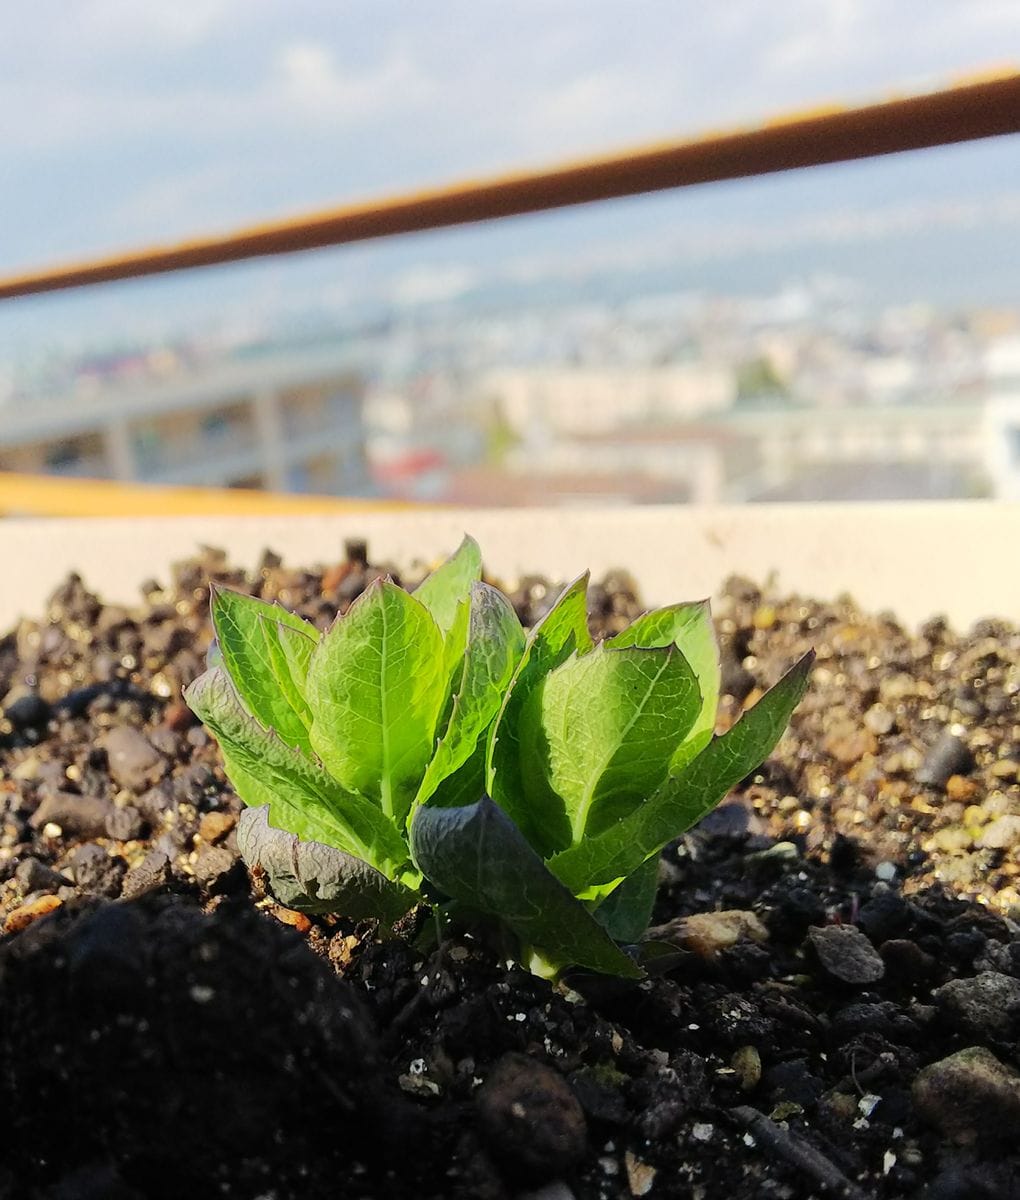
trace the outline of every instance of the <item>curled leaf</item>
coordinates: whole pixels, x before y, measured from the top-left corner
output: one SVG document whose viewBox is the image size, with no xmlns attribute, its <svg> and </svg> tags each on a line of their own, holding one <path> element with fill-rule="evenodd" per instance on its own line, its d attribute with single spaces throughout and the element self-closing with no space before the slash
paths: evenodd
<svg viewBox="0 0 1020 1200">
<path fill-rule="evenodd" d="M 242 857 L 250 868 L 263 870 L 270 892 L 286 907 L 309 913 L 335 912 L 354 919 L 377 918 L 389 924 L 410 910 L 418 900 L 413 892 L 390 880 L 363 861 L 335 847 L 313 840 L 304 840 L 269 824 L 269 807 L 245 808 L 241 814 L 237 828 L 237 844 Z"/>
<path fill-rule="evenodd" d="M 365 798 L 346 790 L 320 766 L 280 739 L 273 731 L 264 729 L 244 707 L 233 683 L 222 668 L 215 668 L 196 679 L 185 692 L 187 702 L 218 739 L 231 779 L 245 803 L 256 806 L 271 804 L 274 820 L 302 838 L 327 841 L 358 855 L 397 878 L 408 861 L 407 845 L 377 807 Z"/>
</svg>

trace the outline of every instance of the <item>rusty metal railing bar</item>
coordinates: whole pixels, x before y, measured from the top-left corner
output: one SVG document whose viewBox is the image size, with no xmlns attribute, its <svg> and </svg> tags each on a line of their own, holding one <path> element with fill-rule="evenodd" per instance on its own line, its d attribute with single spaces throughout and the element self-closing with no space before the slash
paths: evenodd
<svg viewBox="0 0 1020 1200">
<path fill-rule="evenodd" d="M 937 91 L 854 108 L 838 108 L 777 118 L 758 127 L 725 132 L 538 171 L 512 174 L 354 204 L 291 219 L 248 227 L 222 236 L 203 237 L 121 254 L 0 277 L 0 300 L 52 291 L 459 225 L 651 192 L 915 150 L 1020 132 L 1020 73 L 1013 73 Z"/>
</svg>

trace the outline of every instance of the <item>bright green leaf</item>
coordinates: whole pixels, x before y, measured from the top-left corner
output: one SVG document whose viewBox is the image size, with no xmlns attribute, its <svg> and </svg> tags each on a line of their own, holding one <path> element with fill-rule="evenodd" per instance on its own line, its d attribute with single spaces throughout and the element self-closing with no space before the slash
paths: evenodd
<svg viewBox="0 0 1020 1200">
<path fill-rule="evenodd" d="M 286 744 L 311 754 L 309 737 L 310 713 L 304 698 L 305 680 L 309 662 L 319 635 L 312 625 L 281 607 L 241 593 L 214 587 L 212 598 L 212 619 L 222 660 L 248 711 L 266 728 L 275 730 Z"/>
<path fill-rule="evenodd" d="M 502 593 L 485 583 L 477 582 L 472 586 L 466 647 L 459 675 L 454 683 L 453 700 L 449 718 L 417 795 L 417 802 L 427 802 L 440 783 L 470 760 L 499 710 L 508 684 L 523 651 L 524 634 L 513 607 Z M 471 801 L 475 801 L 484 789 L 484 777 Z"/>
<path fill-rule="evenodd" d="M 776 745 L 805 689 L 814 656 L 812 652 L 805 656 L 725 734 L 712 740 L 706 749 L 678 774 L 669 778 L 642 807 L 604 832 L 558 854 L 548 862 L 551 870 L 574 893 L 630 875 L 647 859 L 699 821 L 718 804 L 728 791 L 759 766 Z"/>
<path fill-rule="evenodd" d="M 465 535 L 458 550 L 423 580 L 413 593 L 415 597 L 430 613 L 444 636 L 450 631 L 455 622 L 459 605 L 468 597 L 473 584 L 481 579 L 482 565 L 480 548 L 472 537 Z"/>
<path fill-rule="evenodd" d="M 333 844 L 365 860 L 391 878 L 398 878 L 407 866 L 408 848 L 396 829 L 373 803 L 346 790 L 321 767 L 281 740 L 273 731 L 266 730 L 246 709 L 224 670 L 217 668 L 203 674 L 187 688 L 186 701 L 219 740 L 229 777 L 246 804 L 269 805 L 272 824 L 304 838 Z"/>
<path fill-rule="evenodd" d="M 375 801 L 398 828 L 403 824 L 434 747 L 436 727 L 446 696 L 442 638 L 435 622 L 422 604 L 388 579 L 374 582 L 321 639 L 312 657 L 307 679 L 307 697 L 313 716 L 310 742 L 326 767 L 343 786 Z"/>
<path fill-rule="evenodd" d="M 458 605 L 450 629 L 445 633 L 443 641 L 443 658 L 445 674 L 451 694 L 461 673 L 468 642 L 471 614 L 471 597 L 469 592 Z"/>
<path fill-rule="evenodd" d="M 584 656 L 572 656 L 546 676 L 533 690 L 521 712 L 519 728 L 522 779 L 529 808 L 564 812 L 570 838 L 555 846 L 538 846 L 546 854 L 600 833 L 639 807 L 667 776 L 672 755 L 700 712 L 701 698 L 693 670 L 675 646 L 611 648 L 602 643 Z"/>
<path fill-rule="evenodd" d="M 535 809 L 527 803 L 521 756 L 528 751 L 520 743 L 520 717 L 526 702 L 548 672 L 561 664 L 574 653 L 587 653 L 593 646 L 587 622 L 587 591 L 588 575 L 587 571 L 564 590 L 546 616 L 533 627 L 526 640 L 525 648 L 498 715 L 490 731 L 486 770 L 487 790 L 534 846 L 555 845 L 562 834 L 562 814 Z"/>
<path fill-rule="evenodd" d="M 524 946 L 537 948 L 547 962 L 562 967 L 573 965 L 636 979 L 642 973 L 585 908 L 554 878 L 507 815 L 486 796 L 475 804 L 456 808 L 418 807 L 411 822 L 411 844 L 416 865 L 439 889 L 466 906 L 498 918 L 516 934 Z"/>
<path fill-rule="evenodd" d="M 654 610 L 639 617 L 626 629 L 606 642 L 613 647 L 632 646 L 659 647 L 675 644 L 694 669 L 702 699 L 701 712 L 673 756 L 671 770 L 676 773 L 708 744 L 713 734 L 719 698 L 721 674 L 719 655 L 708 601 L 678 604 Z"/>
</svg>

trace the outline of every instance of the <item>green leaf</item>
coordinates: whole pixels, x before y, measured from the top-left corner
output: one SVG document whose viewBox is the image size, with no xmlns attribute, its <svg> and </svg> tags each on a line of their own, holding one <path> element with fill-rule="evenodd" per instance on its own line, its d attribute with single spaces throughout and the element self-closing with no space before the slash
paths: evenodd
<svg viewBox="0 0 1020 1200">
<path fill-rule="evenodd" d="M 455 772 L 471 759 L 500 708 L 507 687 L 523 651 L 524 634 L 513 607 L 504 595 L 489 585 L 477 581 L 472 585 L 466 649 L 454 687 L 452 708 L 446 726 L 416 797 L 416 803 L 426 802 L 435 792 L 440 782 Z M 482 776 L 477 793 L 470 798 L 473 803 L 485 789 Z"/>
<path fill-rule="evenodd" d="M 699 756 L 660 786 L 656 793 L 639 809 L 599 835 L 567 849 L 550 860 L 549 868 L 574 893 L 628 876 L 647 859 L 699 821 L 718 804 L 728 791 L 759 766 L 777 743 L 805 689 L 814 657 L 810 651 L 723 736 L 715 738 Z"/>
<path fill-rule="evenodd" d="M 446 677 L 448 681 L 448 689 L 451 693 L 455 682 L 461 672 L 468 642 L 471 617 L 471 599 L 470 593 L 458 603 L 451 628 L 444 634 L 443 649 L 443 657 Z"/>
<path fill-rule="evenodd" d="M 266 728 L 275 730 L 286 744 L 311 754 L 309 737 L 310 713 L 304 698 L 305 681 L 309 662 L 319 635 L 312 625 L 281 607 L 237 592 L 213 587 L 211 608 L 213 624 L 222 660 L 247 709 Z"/>
<path fill-rule="evenodd" d="M 708 600 L 699 602 L 681 603 L 651 611 L 636 619 L 628 628 L 606 642 L 613 647 L 633 646 L 660 647 L 675 644 L 693 668 L 702 697 L 701 711 L 684 740 L 673 756 L 671 770 L 675 773 L 695 757 L 710 742 L 714 730 L 719 698 L 721 674 L 719 654 Z"/>
<path fill-rule="evenodd" d="M 229 778 L 246 804 L 269 805 L 271 823 L 303 839 L 319 841 L 339 847 L 373 865 L 393 880 L 406 870 L 408 853 L 404 839 L 376 806 L 363 797 L 347 791 L 319 765 L 284 743 L 275 732 L 265 729 L 245 708 L 226 671 L 218 667 L 201 675 L 187 690 L 184 699 L 219 740 Z"/>
<path fill-rule="evenodd" d="M 307 696 L 313 715 L 310 743 L 327 768 L 343 786 L 376 802 L 395 826 L 402 827 L 433 750 L 436 727 L 447 693 L 442 640 L 438 627 L 424 606 L 390 580 L 377 580 L 353 603 L 345 616 L 338 618 L 316 647 L 307 676 Z"/>
<path fill-rule="evenodd" d="M 544 958 L 561 968 L 576 965 L 611 974 L 637 979 L 642 973 L 590 914 L 567 890 L 554 878 L 507 815 L 487 797 L 472 805 L 455 808 L 418 807 L 411 823 L 411 847 L 416 866 L 438 889 L 465 905 L 498 918 L 514 932 L 525 946 L 540 948 Z"/>
<path fill-rule="evenodd" d="M 643 802 L 667 776 L 672 755 L 700 712 L 701 698 L 693 670 L 676 647 L 614 649 L 601 644 L 584 656 L 572 656 L 540 681 L 524 704 L 520 719 L 521 774 L 529 807 L 563 812 L 570 835 L 556 846 L 537 846 L 545 856 L 614 825 Z"/>
<path fill-rule="evenodd" d="M 525 648 L 498 715 L 490 731 L 486 770 L 487 790 L 495 801 L 511 818 L 531 844 L 537 847 L 556 844 L 563 834 L 562 813 L 544 811 L 529 805 L 525 792 L 522 757 L 526 752 L 520 741 L 520 719 L 523 708 L 546 674 L 564 662 L 575 652 L 582 654 L 593 648 L 587 622 L 587 591 L 588 575 L 587 571 L 566 588 L 543 619 L 535 625 L 526 639 Z"/>
<path fill-rule="evenodd" d="M 482 564 L 480 548 L 472 537 L 465 535 L 458 550 L 426 577 L 413 593 L 415 597 L 430 613 L 444 636 L 450 631 L 454 624 L 459 605 L 468 597 L 473 584 L 481 580 Z"/>
<path fill-rule="evenodd" d="M 241 814 L 237 829 L 237 847 L 247 865 L 265 872 L 270 891 L 280 903 L 299 911 L 315 913 L 335 912 L 354 919 L 375 918 L 390 924 L 410 910 L 419 901 L 416 893 L 392 881 L 362 860 L 330 845 L 313 840 L 304 840 L 271 825 L 269 807 L 246 808 Z"/>
<path fill-rule="evenodd" d="M 481 740 L 468 760 L 451 774 L 438 781 L 435 785 L 435 789 L 423 803 L 437 807 L 459 807 L 475 803 L 485 792 L 485 741 Z"/>
<path fill-rule="evenodd" d="M 649 925 L 658 887 L 659 867 L 659 855 L 653 855 L 633 873 L 616 887 L 595 910 L 595 918 L 617 942 L 634 943 L 639 941 Z"/>
</svg>

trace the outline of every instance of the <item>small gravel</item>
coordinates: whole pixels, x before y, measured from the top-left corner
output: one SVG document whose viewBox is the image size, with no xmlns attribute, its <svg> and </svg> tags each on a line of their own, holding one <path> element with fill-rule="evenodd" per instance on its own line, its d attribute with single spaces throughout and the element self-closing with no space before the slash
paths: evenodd
<svg viewBox="0 0 1020 1200">
<path fill-rule="evenodd" d="M 1020 1074 L 1006 1066 L 984 1047 L 968 1047 L 923 1069 L 914 1081 L 913 1097 L 919 1113 L 952 1140 L 964 1145 L 971 1145 L 980 1141 L 1015 1141 L 1020 1135 Z"/>
<path fill-rule="evenodd" d="M 996 619 L 959 633 L 937 619 L 912 632 L 845 599 L 824 603 L 730 579 L 714 607 L 725 683 L 717 727 L 724 731 L 809 647 L 818 653 L 808 692 L 774 753 L 707 822 L 665 850 L 653 922 L 663 937 L 649 979 L 637 986 L 577 974 L 556 987 L 507 966 L 505 948 L 481 930 L 430 949 L 428 921 L 413 913 L 392 938 L 377 940 L 373 923 L 295 913 L 268 896 L 237 858 L 238 800 L 224 777 L 217 747 L 180 701 L 181 689 L 202 671 L 210 636 L 206 603 L 211 579 L 280 602 L 324 629 L 381 570 L 362 546 L 322 571 L 288 568 L 273 554 L 247 575 L 210 550 L 148 585 L 137 607 L 105 605 L 72 576 L 41 613 L 0 638 L 0 961 L 0 1106 L 7 1114 L 0 1195 L 202 1195 L 335 1197 L 338 1178 L 366 1200 L 504 1200 L 536 1190 L 609 1200 L 636 1195 L 785 1200 L 859 1192 L 885 1200 L 939 1200 L 1016 1195 L 1020 960 L 1020 631 Z M 632 579 L 620 571 L 591 587 L 591 625 L 598 636 L 620 631 L 643 607 Z M 515 608 L 529 624 L 550 607 L 557 583 L 531 577 L 512 590 Z"/>
<path fill-rule="evenodd" d="M 808 940 L 822 967 L 831 978 L 847 984 L 864 985 L 881 979 L 885 971 L 883 960 L 865 936 L 856 927 L 845 925 L 809 929 Z"/>
</svg>

